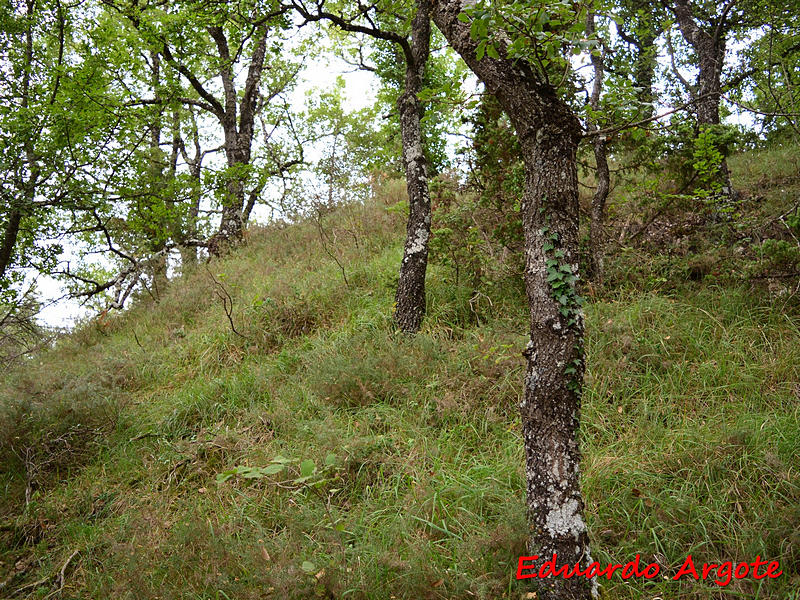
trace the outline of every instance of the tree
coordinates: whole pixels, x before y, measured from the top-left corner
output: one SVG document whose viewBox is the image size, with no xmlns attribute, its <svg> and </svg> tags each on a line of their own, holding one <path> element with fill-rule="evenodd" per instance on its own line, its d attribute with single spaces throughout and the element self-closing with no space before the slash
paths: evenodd
<svg viewBox="0 0 800 600">
<path fill-rule="evenodd" d="M 578 266 L 578 192 L 576 154 L 582 132 L 578 118 L 550 80 L 569 68 L 561 54 L 561 43 L 570 36 L 561 28 L 576 26 L 577 16 L 565 2 L 556 16 L 551 6 L 540 6 L 538 14 L 525 2 L 506 3 L 501 7 L 480 2 L 465 16 L 460 0 L 438 0 L 433 3 L 433 20 L 449 42 L 497 99 L 513 123 L 519 139 L 526 171 L 526 183 L 521 209 L 525 242 L 525 282 L 530 314 L 530 340 L 524 354 L 528 361 L 521 411 L 526 458 L 527 502 L 530 530 L 529 549 L 543 560 L 557 554 L 557 563 L 588 566 L 590 561 L 588 531 L 584 520 L 579 478 L 580 455 L 577 438 L 584 368 L 583 317 L 576 289 Z M 592 590 L 584 578 L 553 578 L 540 582 L 539 597 L 545 600 L 589 598 Z M 533 39 L 511 30 L 504 24 L 518 22 L 523 30 L 537 32 Z M 540 26 L 550 18 L 561 22 L 549 24 L 550 32 Z M 579 22 L 581 34 L 585 23 Z"/>
<path fill-rule="evenodd" d="M 637 98 L 641 107 L 641 118 L 646 119 L 654 115 L 654 103 L 656 99 L 656 93 L 654 89 L 658 52 L 656 42 L 663 28 L 663 17 L 658 7 L 641 0 L 620 0 L 616 8 L 616 31 L 622 43 L 615 53 L 615 62 L 619 69 L 630 75 L 637 92 Z"/>
<path fill-rule="evenodd" d="M 419 94 L 422 89 L 424 73 L 430 52 L 430 0 L 416 0 L 416 10 L 409 14 L 404 3 L 377 2 L 352 14 L 334 9 L 335 13 L 326 10 L 324 0 L 319 0 L 312 10 L 303 2 L 293 1 L 292 5 L 307 22 L 326 20 L 349 32 L 362 34 L 399 45 L 405 62 L 405 76 L 403 90 L 398 99 L 398 109 L 401 129 L 403 162 L 409 199 L 409 214 L 404 252 L 397 286 L 394 319 L 397 326 L 402 332 L 413 333 L 419 330 L 426 309 L 425 284 L 431 228 L 430 194 L 428 186 L 429 166 L 425 151 L 421 126 L 422 110 Z M 394 20 L 386 26 L 387 19 Z"/>
<path fill-rule="evenodd" d="M 63 239 L 95 228 L 95 223 L 84 224 L 85 217 L 103 209 L 96 190 L 97 171 L 115 171 L 120 167 L 111 158 L 120 121 L 117 112 L 95 102 L 108 85 L 107 68 L 82 41 L 91 27 L 91 19 L 76 7 L 57 2 L 27 0 L 19 3 L 4 3 L 0 8 L 0 43 L 3 67 L 0 71 L 0 168 L 2 175 L 0 217 L 0 302 L 15 307 L 17 295 L 26 296 L 28 292 L 21 289 L 28 273 L 53 273 L 61 257 Z"/>
<path fill-rule="evenodd" d="M 227 166 L 222 197 L 222 216 L 218 232 L 209 243 L 209 252 L 219 254 L 242 239 L 247 186 L 251 176 L 251 162 L 257 115 L 268 102 L 285 91 L 298 71 L 281 58 L 282 48 L 277 32 L 288 27 L 284 8 L 273 2 L 265 6 L 255 3 L 226 7 L 216 5 L 210 9 L 199 3 L 188 0 L 167 7 L 109 4 L 125 16 L 139 32 L 147 46 L 161 55 L 166 63 L 188 82 L 196 96 L 179 98 L 183 104 L 199 108 L 213 116 L 222 128 Z M 247 69 L 244 83 L 238 90 L 235 74 L 241 68 Z M 220 81 L 222 100 L 206 81 L 216 78 Z M 271 60 L 267 81 L 263 77 L 268 53 Z"/>
<path fill-rule="evenodd" d="M 597 283 L 603 280 L 603 267 L 605 212 L 606 201 L 610 190 L 610 174 L 607 155 L 608 138 L 599 132 L 594 138 L 593 146 L 596 168 L 596 189 L 592 199 L 589 235 L 590 252 L 589 263 L 589 274 Z M 600 129 L 598 122 L 598 114 L 600 110 L 600 100 L 605 74 L 605 48 L 590 52 L 590 60 L 595 74 L 588 108 L 591 113 L 589 120 L 590 127 L 596 131 Z M 652 116 L 652 81 L 647 82 L 645 73 L 647 69 L 643 67 L 636 70 L 637 78 L 646 78 L 641 84 L 645 90 L 644 103 L 649 99 L 650 107 L 647 111 L 648 117 Z M 589 10 L 586 27 L 587 37 L 592 38 L 596 34 L 595 14 Z"/>
<path fill-rule="evenodd" d="M 720 124 L 720 101 L 722 93 L 722 74 L 725 60 L 728 35 L 737 28 L 745 25 L 748 8 L 745 2 L 738 0 L 729 0 L 720 5 L 702 0 L 668 0 L 667 8 L 674 14 L 683 38 L 691 47 L 696 57 L 697 71 L 696 83 L 692 85 L 683 78 L 677 68 L 673 69 L 675 74 L 690 92 L 697 120 L 697 135 L 711 135 L 714 127 Z M 717 169 L 723 195 L 728 196 L 734 194 L 724 151 Z M 668 36 L 668 46 L 674 63 L 675 52 Z"/>
<path fill-rule="evenodd" d="M 798 70 L 800 63 L 800 14 L 788 5 L 768 2 L 762 5 L 764 26 L 757 37 L 751 41 L 743 52 L 743 59 L 738 72 L 731 78 L 734 82 L 741 81 L 744 85 L 735 86 L 729 93 L 729 99 L 743 109 L 751 112 L 761 120 L 768 139 L 800 138 L 800 76 Z"/>
</svg>

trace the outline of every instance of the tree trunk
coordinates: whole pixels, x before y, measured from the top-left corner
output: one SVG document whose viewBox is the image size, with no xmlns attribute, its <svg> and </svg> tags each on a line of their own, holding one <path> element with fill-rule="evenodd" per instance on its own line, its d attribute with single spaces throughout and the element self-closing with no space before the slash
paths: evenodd
<svg viewBox="0 0 800 600">
<path fill-rule="evenodd" d="M 698 133 L 706 128 L 720 123 L 719 109 L 721 94 L 721 74 L 723 68 L 726 48 L 725 39 L 724 16 L 720 17 L 723 21 L 717 25 L 712 33 L 703 30 L 694 19 L 688 0 L 675 0 L 673 10 L 683 37 L 692 47 L 697 55 L 698 67 L 697 83 L 695 92 Z M 725 196 L 732 196 L 734 193 L 726 160 L 723 156 L 719 171 L 719 178 L 722 185 L 722 191 Z"/>
<path fill-rule="evenodd" d="M 594 153 L 596 165 L 596 189 L 592 199 L 589 235 L 590 254 L 589 277 L 597 283 L 601 283 L 603 279 L 605 236 L 604 226 L 605 216 L 605 207 L 610 188 L 610 174 L 607 157 L 607 138 L 603 135 L 597 135 L 594 140 Z M 605 69 L 604 62 L 605 50 L 599 55 L 591 54 L 591 61 L 594 73 L 594 79 L 590 103 L 591 110 L 595 112 L 600 111 L 600 98 L 604 81 Z M 591 11 L 587 16 L 587 37 L 593 37 L 595 30 L 595 15 Z M 592 129 L 599 130 L 598 117 L 594 114 L 589 121 Z M 648 87 L 649 93 L 653 91 Z"/>
<path fill-rule="evenodd" d="M 198 259 L 198 251 L 195 246 L 185 242 L 194 242 L 198 236 L 197 225 L 202 189 L 201 184 L 202 154 L 200 150 L 198 134 L 195 127 L 194 131 L 196 152 L 193 160 L 188 162 L 189 169 L 192 182 L 191 189 L 191 203 L 183 230 L 183 243 L 180 247 L 182 273 L 187 273 L 197 265 Z M 185 154 L 183 158 L 188 158 Z"/>
<path fill-rule="evenodd" d="M 589 236 L 590 244 L 590 278 L 597 283 L 602 283 L 604 276 L 605 228 L 605 207 L 610 188 L 610 173 L 607 158 L 607 139 L 603 136 L 596 136 L 594 143 L 594 153 L 596 165 L 596 189 L 592 199 Z"/>
<path fill-rule="evenodd" d="M 497 98 L 512 121 L 521 144 L 526 172 L 526 186 L 522 201 L 522 216 L 526 250 L 525 282 L 530 314 L 530 340 L 524 354 L 528 361 L 521 412 L 526 461 L 528 523 L 530 528 L 529 549 L 537 567 L 556 554 L 557 565 L 579 565 L 587 569 L 590 562 L 588 532 L 583 516 L 583 502 L 580 493 L 578 431 L 584 367 L 583 318 L 576 290 L 578 270 L 578 193 L 576 151 L 582 130 L 574 113 L 525 61 L 487 58 L 476 60 L 476 42 L 470 38 L 469 26 L 457 20 L 462 7 L 459 0 L 438 0 L 434 5 L 432 18 L 456 51 Z M 592 584 L 583 577 L 553 577 L 537 580 L 539 600 L 585 600 L 592 597 Z M 500 56 L 505 57 L 505 47 L 500 47 Z"/>
<path fill-rule="evenodd" d="M 197 248 L 191 242 L 195 242 L 198 234 L 197 227 L 202 191 L 202 183 L 201 179 L 204 154 L 201 148 L 197 123 L 194 113 L 190 111 L 191 121 L 191 133 L 194 150 L 194 158 L 190 157 L 183 143 L 178 144 L 180 152 L 189 169 L 191 181 L 190 205 L 186 219 L 181 228 L 181 244 L 180 248 L 182 271 L 185 273 L 197 264 L 198 255 Z"/>
<path fill-rule="evenodd" d="M 230 130 L 225 131 L 227 164 L 230 171 L 226 184 L 226 192 L 224 196 L 222 210 L 222 217 L 218 234 L 228 245 L 235 245 L 242 239 L 244 220 L 243 212 L 245 200 L 245 178 L 240 171 L 248 166 L 250 161 L 250 144 L 252 140 L 245 140 L 237 133 L 235 123 Z"/>
<path fill-rule="evenodd" d="M 9 213 L 7 222 L 4 229 L 2 241 L 0 245 L 0 282 L 4 279 L 8 266 L 10 265 L 20 228 L 22 213 L 18 208 L 12 208 Z"/>
<path fill-rule="evenodd" d="M 656 36 L 654 31 L 649 30 L 641 37 L 640 44 L 637 48 L 636 63 L 634 69 L 634 76 L 636 87 L 639 88 L 637 94 L 637 99 L 643 104 L 642 119 L 648 119 L 654 116 L 655 112 L 655 108 L 653 105 L 655 99 L 655 95 L 653 91 L 654 80 L 657 63 L 655 43 Z"/>
<path fill-rule="evenodd" d="M 223 112 L 218 115 L 224 131 L 226 158 L 229 171 L 222 208 L 222 217 L 219 230 L 209 244 L 210 254 L 219 255 L 242 240 L 244 227 L 245 185 L 248 178 L 246 171 L 250 164 L 254 125 L 258 104 L 260 81 L 266 53 L 267 28 L 262 25 L 258 31 L 251 57 L 242 98 L 238 99 L 232 67 L 233 61 L 229 50 L 227 38 L 222 27 L 212 26 L 207 28 L 217 47 L 220 59 L 220 73 L 225 98 Z"/>
<path fill-rule="evenodd" d="M 426 306 L 425 284 L 428 254 L 428 246 L 431 230 L 431 205 L 428 184 L 428 165 L 423 149 L 423 142 L 420 122 L 422 111 L 417 95 L 421 89 L 424 69 L 429 54 L 430 34 L 430 5 L 428 0 L 418 1 L 417 12 L 412 22 L 412 61 L 407 59 L 405 88 L 398 101 L 402 141 L 402 149 L 409 203 L 409 213 L 406 238 L 396 294 L 396 307 L 394 318 L 397 327 L 403 332 L 414 333 L 420 329 Z"/>
<path fill-rule="evenodd" d="M 616 29 L 619 36 L 623 41 L 635 48 L 633 71 L 634 84 L 638 90 L 636 94 L 638 101 L 642 103 L 641 119 L 648 119 L 655 115 L 655 109 L 653 105 L 655 98 L 653 89 L 658 50 L 654 43 L 660 34 L 661 28 L 652 21 L 658 18 L 653 15 L 652 9 L 646 1 L 636 0 L 627 7 L 628 20 L 632 20 L 633 31 L 627 31 L 621 23 L 616 22 Z"/>
</svg>

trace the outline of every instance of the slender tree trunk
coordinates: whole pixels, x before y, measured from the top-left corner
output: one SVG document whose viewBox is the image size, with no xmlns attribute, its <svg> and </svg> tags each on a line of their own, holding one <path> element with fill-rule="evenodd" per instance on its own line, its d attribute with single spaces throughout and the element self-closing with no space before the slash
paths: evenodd
<svg viewBox="0 0 800 600">
<path fill-rule="evenodd" d="M 604 276 L 605 228 L 605 207 L 610 188 L 610 173 L 607 158 L 607 141 L 605 137 L 598 135 L 594 142 L 594 153 L 596 165 L 596 189 L 592 199 L 589 236 L 590 242 L 590 278 L 597 283 L 602 283 Z"/>
<path fill-rule="evenodd" d="M 412 23 L 412 48 L 413 61 L 407 62 L 405 88 L 398 101 L 402 141 L 402 148 L 409 204 L 406 239 L 396 295 L 395 323 L 402 332 L 416 333 L 421 325 L 426 307 L 425 284 L 428 255 L 428 246 L 431 230 L 431 205 L 428 184 L 428 164 L 423 149 L 423 142 L 420 122 L 422 111 L 417 95 L 421 89 L 424 69 L 429 54 L 430 34 L 430 4 L 428 0 L 417 2 L 417 12 Z"/>
<path fill-rule="evenodd" d="M 616 24 L 617 33 L 621 39 L 635 48 L 635 55 L 633 69 L 634 84 L 638 88 L 637 99 L 643 104 L 641 118 L 647 119 L 653 116 L 655 109 L 653 105 L 655 98 L 653 88 L 657 64 L 657 48 L 654 43 L 660 34 L 660 28 L 652 20 L 652 9 L 647 2 L 636 0 L 628 9 L 637 15 L 634 19 L 634 31 L 627 31 L 621 23 Z"/>
<path fill-rule="evenodd" d="M 607 157 L 607 138 L 602 135 L 597 135 L 594 140 L 594 153 L 596 165 L 596 189 L 592 199 L 589 236 L 590 250 L 589 276 L 597 283 L 601 283 L 603 278 L 605 239 L 605 207 L 610 188 L 610 174 Z M 605 74 L 604 66 L 605 50 L 599 55 L 591 54 L 591 62 L 593 66 L 594 76 L 593 88 L 590 100 L 590 108 L 595 112 L 600 111 L 600 100 Z M 587 36 L 592 37 L 595 31 L 595 15 L 591 11 L 587 17 Z M 591 129 L 597 130 L 600 128 L 596 114 L 589 120 Z"/>
<path fill-rule="evenodd" d="M 548 84 L 537 77 L 531 66 L 519 60 L 476 58 L 476 42 L 470 38 L 469 26 L 457 20 L 461 9 L 461 0 L 439 0 L 434 3 L 433 19 L 448 41 L 495 96 L 511 119 L 521 144 L 526 173 L 526 185 L 521 208 L 525 241 L 525 282 L 530 314 L 530 340 L 524 354 L 528 361 L 521 412 L 526 461 L 528 522 L 530 529 L 529 548 L 538 566 L 556 554 L 557 565 L 580 565 L 585 569 L 590 564 L 588 531 L 583 516 L 584 504 L 580 493 L 578 432 L 584 367 L 583 317 L 576 291 L 578 268 L 578 194 L 576 150 L 582 131 L 575 115 Z M 592 586 L 584 577 L 537 579 L 539 600 L 585 600 L 592 597 Z M 500 47 L 500 55 L 505 57 L 505 48 Z"/>
<path fill-rule="evenodd" d="M 196 240 L 198 233 L 197 226 L 202 190 L 201 176 L 202 172 L 202 163 L 204 155 L 201 148 L 198 127 L 194 112 L 190 111 L 192 141 L 194 148 L 194 157 L 190 158 L 184 144 L 180 140 L 178 146 L 181 154 L 188 167 L 191 180 L 190 206 L 181 228 L 181 244 L 180 248 L 182 269 L 185 273 L 197 264 L 197 247 L 186 242 Z"/>
<path fill-rule="evenodd" d="M 201 167 L 202 155 L 199 150 L 199 142 L 197 143 L 198 150 L 193 161 L 189 165 L 190 175 L 192 180 L 191 193 L 191 203 L 183 230 L 184 241 L 189 240 L 195 240 L 197 237 L 197 221 L 201 196 Z M 183 244 L 180 246 L 181 262 L 182 269 L 184 273 L 192 269 L 197 263 L 197 249 L 194 245 Z"/>
</svg>

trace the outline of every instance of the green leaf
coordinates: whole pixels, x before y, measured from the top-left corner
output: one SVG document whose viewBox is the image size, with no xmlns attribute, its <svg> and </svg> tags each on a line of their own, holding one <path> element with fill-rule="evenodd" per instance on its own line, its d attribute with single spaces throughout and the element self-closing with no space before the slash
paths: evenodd
<svg viewBox="0 0 800 600">
<path fill-rule="evenodd" d="M 307 573 L 313 573 L 316 571 L 316 567 L 313 562 L 308 561 L 304 561 L 301 566 L 302 570 Z"/>
<path fill-rule="evenodd" d="M 479 61 L 483 59 L 485 53 L 486 45 L 486 41 L 484 40 L 478 44 L 476 51 L 476 57 Z"/>
<path fill-rule="evenodd" d="M 459 13 L 457 17 L 459 21 L 460 21 L 464 23 L 468 23 L 470 20 L 470 16 L 463 12 Z"/>
<path fill-rule="evenodd" d="M 314 473 L 315 469 L 315 464 L 311 459 L 306 459 L 301 463 L 300 467 L 300 471 L 301 477 L 308 477 Z"/>
<path fill-rule="evenodd" d="M 228 470 L 217 474 L 216 479 L 217 483 L 220 484 L 224 483 L 230 479 L 236 474 L 236 470 Z"/>
<path fill-rule="evenodd" d="M 239 467 L 239 473 L 243 478 L 248 479 L 255 479 L 262 478 L 264 475 L 259 468 L 243 467 Z"/>
<path fill-rule="evenodd" d="M 265 475 L 273 475 L 282 472 L 285 468 L 285 464 L 272 464 L 262 469 L 262 470 Z"/>
</svg>

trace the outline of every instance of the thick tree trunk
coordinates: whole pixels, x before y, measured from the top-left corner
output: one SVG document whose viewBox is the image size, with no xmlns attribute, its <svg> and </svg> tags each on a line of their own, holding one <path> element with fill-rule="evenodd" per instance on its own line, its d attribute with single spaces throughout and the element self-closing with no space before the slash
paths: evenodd
<svg viewBox="0 0 800 600">
<path fill-rule="evenodd" d="M 426 306 L 425 283 L 431 225 L 431 207 L 428 183 L 428 164 L 424 153 L 420 119 L 422 111 L 417 95 L 422 87 L 422 79 L 429 52 L 430 34 L 430 3 L 426 0 L 418 2 L 417 12 L 412 23 L 412 60 L 407 62 L 405 88 L 398 101 L 401 130 L 403 158 L 409 202 L 409 216 L 407 224 L 407 234 L 396 294 L 396 307 L 394 319 L 397 326 L 402 332 L 415 333 L 420 329 Z"/>
<path fill-rule="evenodd" d="M 222 217 L 218 234 L 228 245 L 235 245 L 241 240 L 243 235 L 244 217 L 243 212 L 245 201 L 245 178 L 239 171 L 246 168 L 250 161 L 250 147 L 251 139 L 244 139 L 237 133 L 235 123 L 230 130 L 226 131 L 226 152 L 227 164 L 231 172 L 226 183 L 226 191 L 223 202 L 222 211 Z"/>
<path fill-rule="evenodd" d="M 586 568 L 590 562 L 588 532 L 583 516 L 583 502 L 580 493 L 578 431 L 584 367 L 583 318 L 576 290 L 578 267 L 578 193 L 576 155 L 581 132 L 579 122 L 571 110 L 527 63 L 505 59 L 476 59 L 476 42 L 470 38 L 469 27 L 457 19 L 461 6 L 460 0 L 439 0 L 434 3 L 433 19 L 446 38 L 501 104 L 515 126 L 522 148 L 526 172 L 526 187 L 521 205 L 526 253 L 525 281 L 530 313 L 530 341 L 524 353 L 528 361 L 521 412 L 526 461 L 528 519 L 530 528 L 529 551 L 538 557 L 537 567 L 555 554 L 557 565 L 576 565 Z M 584 577 L 537 579 L 539 600 L 584 600 L 592 597 L 592 585 Z M 505 48 L 499 48 L 501 56 L 505 56 Z"/>
<path fill-rule="evenodd" d="M 549 559 L 556 553 L 558 565 L 579 563 L 584 568 L 590 563 L 588 533 L 583 517 L 584 506 L 580 491 L 578 433 L 580 418 L 581 390 L 584 372 L 583 319 L 575 289 L 578 266 L 578 206 L 576 156 L 577 146 L 576 124 L 565 114 L 562 124 L 541 127 L 522 143 L 526 170 L 526 188 L 522 206 L 526 251 L 525 282 L 530 311 L 530 341 L 524 354 L 528 360 L 521 411 L 526 463 L 528 520 L 531 533 L 528 549 L 542 560 Z M 552 578 L 540 581 L 539 599 L 544 600 L 586 599 L 592 594 L 585 578 Z M 557 292 L 548 280 L 555 274 L 563 274 L 566 285 Z M 566 295 L 566 304 L 561 304 L 560 295 Z"/>
</svg>

